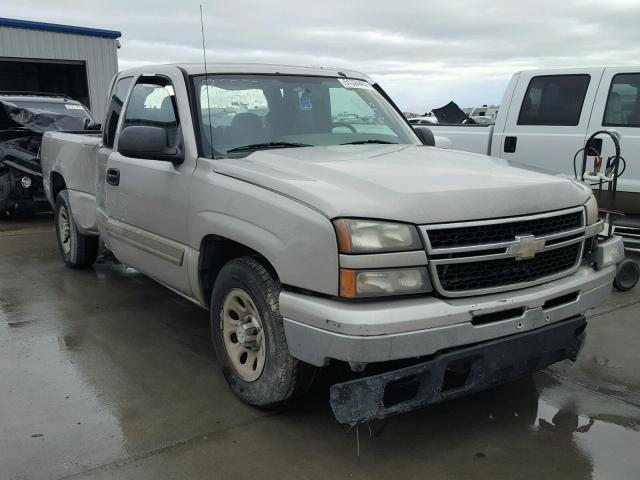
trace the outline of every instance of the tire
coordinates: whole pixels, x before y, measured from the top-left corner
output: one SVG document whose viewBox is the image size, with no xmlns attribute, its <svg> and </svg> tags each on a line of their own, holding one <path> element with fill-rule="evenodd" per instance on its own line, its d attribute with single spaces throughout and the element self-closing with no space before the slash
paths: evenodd
<svg viewBox="0 0 640 480">
<path fill-rule="evenodd" d="M 54 216 L 55 222 L 57 240 L 60 252 L 65 264 L 73 268 L 84 268 L 93 265 L 97 257 L 98 252 L 99 236 L 87 236 L 80 233 L 75 224 L 72 214 L 67 190 L 62 190 L 57 196 Z"/>
<path fill-rule="evenodd" d="M 214 348 L 224 375 L 233 392 L 244 402 L 252 406 L 265 408 L 278 406 L 305 393 L 312 384 L 316 368 L 289 355 L 279 303 L 280 284 L 259 261 L 251 257 L 242 257 L 228 262 L 219 273 L 212 292 L 210 315 Z M 248 335 L 240 331 L 248 325 Z M 240 363 L 245 353 L 245 364 Z M 247 348 L 247 343 L 252 344 L 252 348 Z M 253 346 L 252 338 L 258 345 Z"/>
<path fill-rule="evenodd" d="M 12 218 L 16 209 L 16 203 L 10 199 L 11 193 L 11 179 L 8 170 L 3 167 L 0 170 L 0 219 L 3 220 Z"/>
<path fill-rule="evenodd" d="M 625 259 L 618 264 L 615 278 L 614 279 L 614 285 L 616 289 L 622 292 L 628 291 L 632 289 L 637 285 L 640 278 L 640 267 L 637 262 L 630 259 Z"/>
</svg>

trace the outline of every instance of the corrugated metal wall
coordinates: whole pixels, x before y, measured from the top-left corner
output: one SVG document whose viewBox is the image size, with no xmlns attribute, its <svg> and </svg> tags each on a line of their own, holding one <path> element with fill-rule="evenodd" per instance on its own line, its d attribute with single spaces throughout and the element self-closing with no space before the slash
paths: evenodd
<svg viewBox="0 0 640 480">
<path fill-rule="evenodd" d="M 16 28 L 0 26 L 0 58 L 5 57 L 30 59 L 57 60 L 73 60 L 86 62 L 88 85 L 92 112 L 98 121 L 102 120 L 109 83 L 118 70 L 116 40 L 108 38 Z"/>
</svg>

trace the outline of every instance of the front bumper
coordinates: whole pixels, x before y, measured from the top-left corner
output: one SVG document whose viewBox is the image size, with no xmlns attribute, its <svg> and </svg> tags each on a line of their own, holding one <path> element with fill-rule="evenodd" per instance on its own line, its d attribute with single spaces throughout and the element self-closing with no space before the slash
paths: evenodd
<svg viewBox="0 0 640 480">
<path fill-rule="evenodd" d="M 567 358 L 575 359 L 584 343 L 586 320 L 580 315 L 533 331 L 454 350 L 437 356 L 429 361 L 377 375 L 336 384 L 331 387 L 330 402 L 335 416 L 339 423 L 352 425 L 405 412 L 488 388 L 517 378 Z"/>
<path fill-rule="evenodd" d="M 280 296 L 280 309 L 283 316 L 286 336 L 290 352 L 293 356 L 316 366 L 325 366 L 333 359 L 358 364 L 391 361 L 432 355 L 440 351 L 495 339 L 538 329 L 575 316 L 603 303 L 609 297 L 615 272 L 615 266 L 609 266 L 597 271 L 585 263 L 574 274 L 555 281 L 525 289 L 497 294 L 463 298 L 447 298 L 425 297 L 374 302 L 350 303 L 284 291 Z"/>
</svg>

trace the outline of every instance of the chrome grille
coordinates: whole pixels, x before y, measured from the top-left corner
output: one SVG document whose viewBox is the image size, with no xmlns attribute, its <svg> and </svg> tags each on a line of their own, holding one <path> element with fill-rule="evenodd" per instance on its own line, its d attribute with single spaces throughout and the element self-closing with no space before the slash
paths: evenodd
<svg viewBox="0 0 640 480">
<path fill-rule="evenodd" d="M 575 264 L 575 260 L 580 248 L 580 244 L 573 244 L 568 246 L 543 252 L 531 259 L 519 261 L 514 258 L 463 263 L 445 264 L 436 267 L 441 284 L 444 289 L 452 292 L 474 290 L 515 284 L 547 277 L 559 271 L 570 269 Z"/>
<path fill-rule="evenodd" d="M 574 272 L 579 266 L 584 246 L 585 219 L 583 206 L 572 209 L 529 216 L 448 224 L 428 225 L 421 227 L 427 248 L 431 276 L 435 288 L 444 296 L 463 296 L 490 293 L 521 288 L 553 280 Z"/>
<path fill-rule="evenodd" d="M 582 226 L 582 215 L 580 211 L 549 217 L 545 217 L 527 220 L 521 220 L 504 223 L 497 223 L 486 225 L 475 225 L 434 230 L 429 231 L 429 238 L 432 248 L 443 248 L 514 240 L 516 235 L 530 234 L 536 236 L 542 236 L 578 228 Z"/>
<path fill-rule="evenodd" d="M 615 225 L 613 230 L 615 234 L 621 236 L 624 242 L 625 249 L 633 252 L 640 253 L 640 228 L 634 226 L 620 225 Z"/>
</svg>

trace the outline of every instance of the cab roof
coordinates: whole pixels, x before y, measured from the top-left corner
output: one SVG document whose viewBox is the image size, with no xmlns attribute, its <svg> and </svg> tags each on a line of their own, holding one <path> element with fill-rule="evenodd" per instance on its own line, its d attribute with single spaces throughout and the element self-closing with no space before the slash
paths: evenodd
<svg viewBox="0 0 640 480">
<path fill-rule="evenodd" d="M 218 74 L 278 74 L 287 75 L 318 76 L 361 79 L 371 83 L 374 82 L 367 76 L 359 72 L 347 69 L 328 67 L 294 66 L 287 65 L 252 63 L 207 63 L 206 70 L 203 63 L 174 63 L 176 64 L 154 65 L 148 65 L 127 70 L 120 73 L 120 76 L 127 73 L 138 74 L 145 74 L 166 73 L 166 69 L 178 68 L 191 75 Z"/>
</svg>

